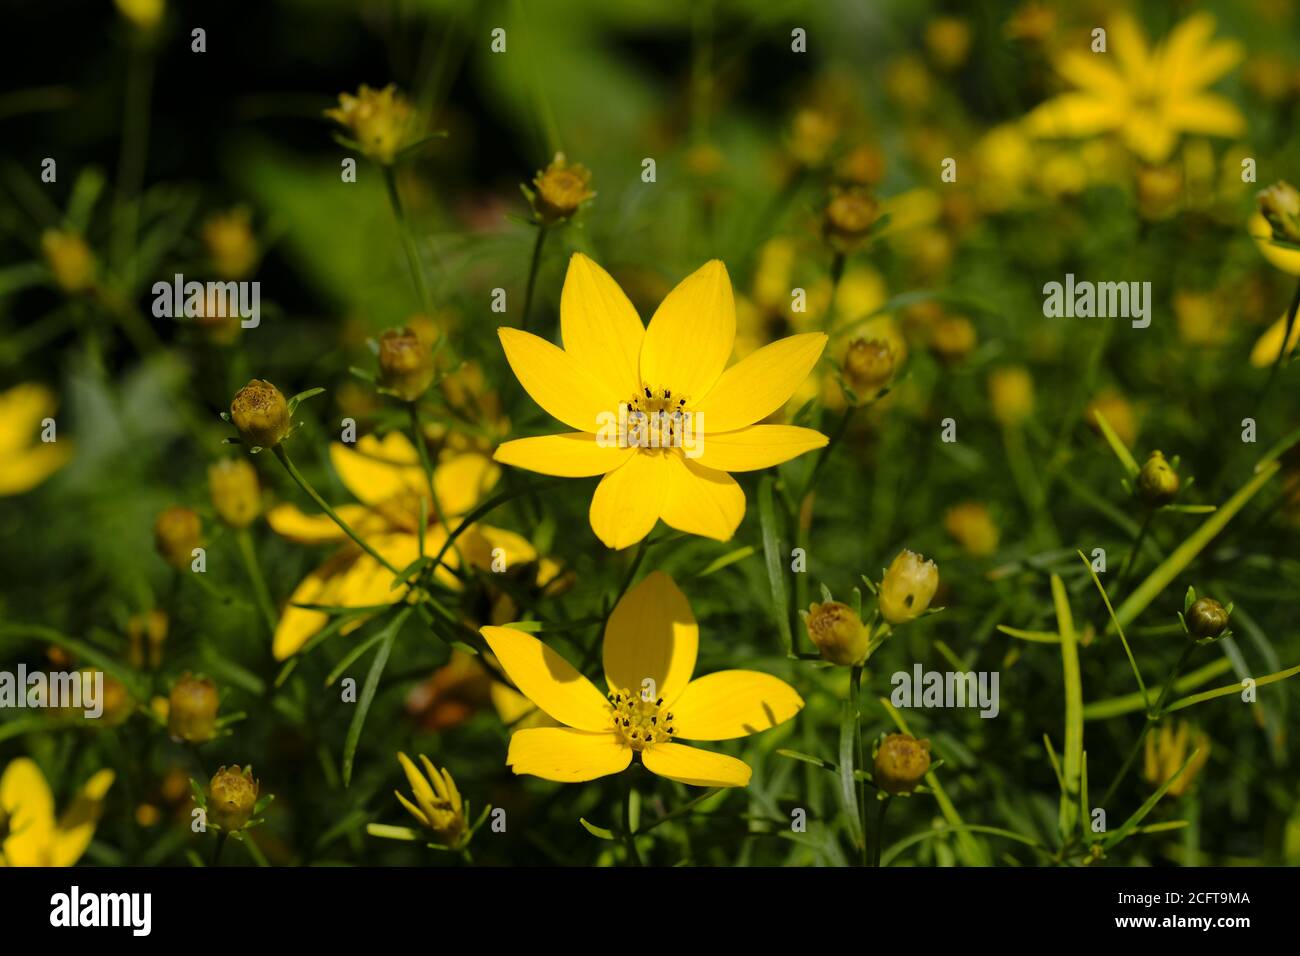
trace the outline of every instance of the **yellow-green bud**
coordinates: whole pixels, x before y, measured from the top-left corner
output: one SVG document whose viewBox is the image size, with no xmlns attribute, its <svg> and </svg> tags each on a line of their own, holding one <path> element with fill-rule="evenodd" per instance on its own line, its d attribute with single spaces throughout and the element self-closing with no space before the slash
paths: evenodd
<svg viewBox="0 0 1300 956">
<path fill-rule="evenodd" d="M 251 818 L 258 799 L 260 784 L 253 777 L 250 766 L 243 769 L 236 765 L 230 768 L 221 767 L 210 781 L 207 806 L 209 821 L 226 831 L 236 831 L 244 828 Z"/>
<path fill-rule="evenodd" d="M 254 379 L 241 389 L 233 399 L 231 407 L 231 419 L 243 443 L 251 448 L 273 448 L 286 436 L 290 428 L 290 417 L 286 399 L 276 387 L 267 381 Z"/>
<path fill-rule="evenodd" d="M 842 372 L 845 380 L 860 400 L 869 399 L 890 380 L 894 372 L 895 360 L 893 351 L 889 344 L 878 339 L 855 339 L 845 355 Z"/>
<path fill-rule="evenodd" d="M 161 512 L 156 519 L 154 529 L 155 546 L 158 552 L 170 565 L 179 570 L 189 570 L 193 557 L 193 550 L 202 545 L 202 527 L 198 514 L 191 509 L 180 506 L 172 506 Z"/>
<path fill-rule="evenodd" d="M 1202 597 L 1196 600 L 1185 613 L 1185 620 L 1190 634 L 1197 639 L 1211 639 L 1219 636 L 1229 624 L 1229 613 L 1219 602 L 1211 598 Z"/>
<path fill-rule="evenodd" d="M 208 678 L 197 678 L 186 672 L 172 687 L 168 702 L 168 732 L 172 737 L 193 743 L 201 743 L 212 739 L 216 732 L 216 721 L 219 708 L 219 696 L 215 684 Z"/>
<path fill-rule="evenodd" d="M 261 496 L 255 467 L 245 458 L 220 460 L 208 468 L 209 488 L 214 508 L 221 520 L 227 525 L 236 529 L 246 528 L 258 517 L 261 505 Z"/>
<path fill-rule="evenodd" d="M 570 218 L 577 212 L 581 204 L 594 197 L 595 193 L 590 190 L 591 174 L 582 164 L 569 164 L 563 153 L 557 153 L 551 163 L 534 178 L 535 192 L 533 196 L 534 211 L 541 222 L 548 225 Z"/>
<path fill-rule="evenodd" d="M 41 234 L 41 247 L 46 263 L 60 288 L 67 293 L 74 294 L 84 291 L 94 284 L 96 266 L 95 259 L 88 245 L 79 233 L 48 229 Z"/>
<path fill-rule="evenodd" d="M 867 656 L 870 633 L 856 613 L 848 606 L 840 602 L 812 603 L 805 620 L 809 638 L 818 649 L 824 659 L 838 665 L 849 666 L 861 664 Z"/>
<path fill-rule="evenodd" d="M 393 83 L 380 90 L 375 90 L 362 83 L 356 95 L 345 93 L 339 95 L 339 106 L 325 111 L 326 117 L 338 123 L 348 131 L 366 155 L 384 165 L 392 164 L 398 152 L 408 144 L 414 130 L 412 106 Z"/>
<path fill-rule="evenodd" d="M 926 611 L 938 587 L 939 575 L 937 567 L 933 561 L 927 561 L 920 555 L 906 549 L 897 555 L 885 573 L 879 589 L 879 607 L 881 615 L 892 625 L 899 625 L 915 619 Z"/>
<path fill-rule="evenodd" d="M 1137 487 L 1139 495 L 1145 503 L 1153 507 L 1157 507 L 1168 503 L 1175 498 L 1180 487 L 1180 480 L 1177 474 L 1160 451 L 1156 450 L 1152 453 L 1139 472 L 1137 479 Z"/>
<path fill-rule="evenodd" d="M 435 375 L 435 364 L 432 349 L 414 332 L 407 328 L 384 331 L 379 340 L 379 385 L 395 393 L 404 401 L 415 401 L 428 389 Z"/>
<path fill-rule="evenodd" d="M 825 208 L 823 219 L 823 231 L 829 243 L 839 252 L 849 252 L 855 249 L 866 239 L 879 216 L 879 204 L 867 189 L 855 186 L 836 190 L 830 198 Z"/>
<path fill-rule="evenodd" d="M 913 792 L 928 771 L 930 766 L 930 740 L 918 740 L 907 734 L 890 734 L 880 743 L 874 762 L 874 783 L 882 790 L 891 795 Z"/>
</svg>

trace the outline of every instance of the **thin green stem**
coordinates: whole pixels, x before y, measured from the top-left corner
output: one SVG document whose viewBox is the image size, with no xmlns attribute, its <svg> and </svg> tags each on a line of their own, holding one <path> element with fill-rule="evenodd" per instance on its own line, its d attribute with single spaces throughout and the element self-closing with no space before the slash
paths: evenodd
<svg viewBox="0 0 1300 956">
<path fill-rule="evenodd" d="M 877 805 L 871 842 L 871 859 L 870 866 L 875 867 L 880 867 L 884 838 L 884 822 L 887 810 L 892 798 L 888 796 L 876 800 Z"/>
<path fill-rule="evenodd" d="M 420 302 L 426 316 L 433 316 L 432 300 L 427 285 L 413 234 L 401 200 L 394 170 L 391 165 L 382 165 L 383 176 L 390 202 L 399 227 L 400 237 Z"/>
<path fill-rule="evenodd" d="M 291 477 L 331 520 L 364 551 L 392 573 L 396 575 L 402 573 L 362 538 L 344 521 L 299 472 L 281 442 L 273 448 L 274 453 Z"/>
<path fill-rule="evenodd" d="M 112 257 L 121 277 L 123 288 L 130 292 L 134 287 L 135 244 L 139 218 L 138 197 L 143 184 L 146 158 L 148 154 L 149 119 L 153 69 L 153 53 L 146 45 L 138 44 L 128 53 L 124 114 L 122 124 L 122 136 L 112 222 Z"/>
<path fill-rule="evenodd" d="M 434 471 L 425 440 L 417 403 L 409 401 L 408 406 L 412 436 L 426 480 L 435 519 L 440 527 L 447 531 L 446 516 L 442 508 L 436 488 Z M 453 545 L 458 561 L 462 561 L 459 549 Z"/>
<path fill-rule="evenodd" d="M 272 599 L 255 552 L 251 536 L 246 528 L 241 528 L 236 533 L 236 540 L 255 594 L 256 601 L 272 636 L 276 632 L 277 618 Z"/>
<path fill-rule="evenodd" d="M 855 665 L 851 669 L 849 694 L 854 713 L 854 724 L 856 743 L 856 769 L 865 773 L 864 750 L 862 735 L 861 702 L 861 687 L 863 671 L 863 665 Z M 868 833 L 867 789 L 865 779 L 859 779 L 858 784 L 859 792 L 858 797 L 861 831 L 864 835 Z M 870 841 L 864 836 L 861 848 L 861 865 L 865 867 L 870 864 L 869 851 Z M 877 840 L 876 852 L 879 852 Z"/>
<path fill-rule="evenodd" d="M 544 242 L 549 230 L 548 226 L 544 224 L 538 224 L 536 237 L 534 242 L 527 281 L 520 328 L 524 330 L 528 329 L 537 276 L 539 269 Z"/>
<path fill-rule="evenodd" d="M 222 852 L 229 837 L 229 833 L 224 830 L 220 830 L 216 835 L 214 846 L 211 858 L 210 866 L 214 867 L 218 866 Z"/>
<path fill-rule="evenodd" d="M 1155 513 L 1154 509 L 1148 509 L 1130 551 L 1120 572 L 1116 585 L 1116 593 L 1121 593 L 1130 573 L 1136 565 L 1137 557 L 1140 553 L 1152 523 Z"/>
<path fill-rule="evenodd" d="M 624 808 L 623 833 L 627 856 L 626 862 L 630 866 L 644 866 L 637 847 L 633 821 L 633 802 L 635 798 L 635 792 L 631 773 L 623 773 L 625 793 Z"/>
</svg>

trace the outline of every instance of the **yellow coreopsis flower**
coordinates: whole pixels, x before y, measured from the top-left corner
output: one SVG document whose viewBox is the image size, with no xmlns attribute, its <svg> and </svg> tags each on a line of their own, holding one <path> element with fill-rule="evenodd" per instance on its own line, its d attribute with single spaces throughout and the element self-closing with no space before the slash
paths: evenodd
<svg viewBox="0 0 1300 956">
<path fill-rule="evenodd" d="M 480 629 L 505 672 L 528 698 L 562 726 L 517 730 L 511 737 L 507 761 L 516 774 L 528 774 L 559 782 L 582 782 L 626 770 L 637 753 L 647 770 L 681 783 L 707 787 L 747 786 L 752 772 L 747 764 L 733 757 L 680 744 L 674 740 L 711 741 L 740 738 L 778 725 L 794 716 L 805 703 L 794 689 L 776 677 L 756 671 L 724 670 L 691 681 L 698 650 L 698 627 L 687 599 L 669 576 L 656 570 L 624 595 L 609 618 L 603 641 L 604 674 L 609 692 L 606 696 L 555 651 L 527 633 L 507 627 L 484 627 Z"/>
<path fill-rule="evenodd" d="M 1170 158 L 1182 133 L 1234 137 L 1245 131 L 1245 119 L 1230 100 L 1206 90 L 1243 59 L 1243 49 L 1236 40 L 1214 40 L 1215 18 L 1199 12 L 1181 21 L 1162 42 L 1150 47 L 1135 18 L 1121 11 L 1109 22 L 1106 51 L 1067 50 L 1058 57 L 1057 71 L 1076 88 L 1040 105 L 1027 116 L 1029 130 L 1039 136 L 1091 137 L 1101 133 L 1116 133 L 1131 152 L 1146 163 L 1159 164 Z"/>
<path fill-rule="evenodd" d="M 24 493 L 39 485 L 67 462 L 72 453 L 72 443 L 66 439 L 52 442 L 36 441 L 44 419 L 53 415 L 57 405 L 56 397 L 49 389 L 37 384 L 28 383 L 19 385 L 0 394 L 0 497 Z"/>
<path fill-rule="evenodd" d="M 736 333 L 736 312 L 730 280 L 720 260 L 707 263 L 672 289 L 645 328 L 627 297 L 608 274 L 585 255 L 572 256 L 560 299 L 563 348 L 513 327 L 498 330 L 508 362 L 524 388 L 540 406 L 576 432 L 509 441 L 496 449 L 496 461 L 563 478 L 604 475 L 592 498 L 588 517 L 594 532 L 609 548 L 623 548 L 641 541 L 661 518 L 674 529 L 720 540 L 730 539 L 745 513 L 745 494 L 728 472 L 765 469 L 827 444 L 826 436 L 807 428 L 757 423 L 784 405 L 818 361 L 828 339 L 822 332 L 794 335 L 763 347 L 727 369 Z"/>
<path fill-rule="evenodd" d="M 56 820 L 53 797 L 42 772 L 34 761 L 23 756 L 9 763 L 0 779 L 0 859 L 0 865 L 17 866 L 72 866 L 78 861 L 91 841 L 102 810 L 103 799 L 114 781 L 114 772 L 108 769 L 100 770 L 89 779 L 65 813 Z"/>
<path fill-rule="evenodd" d="M 417 450 L 403 433 L 391 432 L 382 439 L 365 435 L 353 446 L 333 442 L 329 455 L 340 480 L 361 504 L 343 504 L 336 509 L 341 518 L 394 567 L 403 569 L 419 558 L 420 499 L 425 499 L 425 555 L 436 556 L 448 539 L 449 529 L 436 519 L 439 510 L 454 529 L 460 517 L 472 510 L 495 482 L 500 471 L 485 455 L 475 452 L 448 455 L 433 468 L 438 508 L 433 507 Z M 329 621 L 327 613 L 300 605 L 363 607 L 392 603 L 404 598 L 404 588 L 392 588 L 393 573 L 354 545 L 328 515 L 308 515 L 292 505 L 281 504 L 266 514 L 269 526 L 280 535 L 302 544 L 341 543 L 345 547 L 300 582 L 291 596 L 274 635 L 273 656 L 280 661 L 292 655 Z M 460 584 L 446 566 L 458 567 L 462 555 L 475 566 L 490 567 L 493 549 L 501 548 L 509 565 L 535 560 L 536 554 L 529 541 L 513 532 L 476 523 L 458 538 L 455 547 L 449 548 L 435 574 L 449 588 Z M 358 628 L 365 619 L 358 618 L 342 628 L 344 634 Z"/>
<path fill-rule="evenodd" d="M 468 835 L 467 808 L 451 774 L 445 767 L 439 769 L 425 755 L 418 755 L 425 772 L 423 774 L 404 753 L 398 752 L 398 758 L 412 791 L 414 802 L 395 790 L 395 796 L 413 817 L 431 832 L 438 843 L 454 849 L 462 846 Z"/>
</svg>

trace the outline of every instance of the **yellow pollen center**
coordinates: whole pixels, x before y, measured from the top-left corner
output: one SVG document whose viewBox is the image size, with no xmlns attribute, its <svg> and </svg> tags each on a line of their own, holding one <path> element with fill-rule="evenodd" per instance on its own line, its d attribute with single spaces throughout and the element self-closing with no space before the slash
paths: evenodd
<svg viewBox="0 0 1300 956">
<path fill-rule="evenodd" d="M 641 751 L 649 745 L 670 742 L 674 733 L 673 715 L 665 710 L 663 698 L 648 700 L 625 689 L 611 691 L 607 696 L 610 703 L 614 729 L 633 750 Z"/>
<path fill-rule="evenodd" d="M 654 388 L 643 385 L 638 393 L 634 394 L 628 404 L 628 443 L 644 448 L 668 448 L 681 446 L 684 432 L 689 431 L 691 414 L 687 409 L 687 396 L 676 394 L 669 388 Z"/>
</svg>

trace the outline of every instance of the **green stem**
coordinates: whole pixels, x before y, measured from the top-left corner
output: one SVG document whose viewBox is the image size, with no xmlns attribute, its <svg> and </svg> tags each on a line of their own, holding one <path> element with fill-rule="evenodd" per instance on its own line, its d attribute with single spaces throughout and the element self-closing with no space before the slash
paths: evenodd
<svg viewBox="0 0 1300 956">
<path fill-rule="evenodd" d="M 634 787 L 630 773 L 623 774 L 625 790 L 625 802 L 623 826 L 623 833 L 627 856 L 627 865 L 632 866 L 643 866 L 633 831 L 632 808 L 634 797 Z"/>
<path fill-rule="evenodd" d="M 222 830 L 217 833 L 210 864 L 213 867 L 218 866 L 221 855 L 229 836 L 228 831 Z"/>
<path fill-rule="evenodd" d="M 1121 594 L 1130 573 L 1135 566 L 1137 558 L 1144 544 L 1155 514 L 1154 510 L 1148 509 L 1133 545 L 1121 569 L 1116 585 L 1116 593 Z"/>
<path fill-rule="evenodd" d="M 520 329 L 528 330 L 531 309 L 544 241 L 548 232 L 548 226 L 544 224 L 538 224 L 536 237 L 534 242 L 527 281 Z"/>
<path fill-rule="evenodd" d="M 436 489 L 433 466 L 430 459 L 416 401 L 408 404 L 413 443 L 415 443 L 420 462 L 425 475 L 435 519 L 440 527 L 447 531 L 446 516 L 442 509 Z M 463 561 L 458 547 L 454 547 L 458 562 Z"/>
<path fill-rule="evenodd" d="M 432 317 L 433 313 L 432 302 L 426 282 L 412 231 L 401 200 L 393 167 L 389 165 L 382 166 L 384 180 L 391 205 L 398 224 L 403 247 L 421 305 L 426 316 Z"/>
<path fill-rule="evenodd" d="M 863 665 L 856 665 L 851 668 L 850 685 L 850 698 L 854 711 L 854 717 L 856 744 L 856 769 L 865 773 L 864 750 L 862 735 L 861 704 L 861 686 L 863 671 Z M 861 831 L 864 835 L 868 833 L 867 789 L 865 779 L 860 779 L 858 783 L 859 792 L 858 797 Z M 869 840 L 864 836 L 861 849 L 861 866 L 869 866 Z M 878 856 L 879 850 L 878 844 L 874 850 Z"/>
<path fill-rule="evenodd" d="M 871 844 L 872 848 L 870 866 L 875 867 L 880 867 L 884 838 L 884 823 L 886 812 L 892 798 L 886 796 L 876 801 L 877 807 L 875 816 Z"/>
<path fill-rule="evenodd" d="M 124 115 L 122 123 L 122 138 L 113 213 L 111 250 L 114 264 L 119 270 L 123 287 L 129 294 L 134 287 L 135 247 L 139 216 L 137 201 L 143 183 L 145 163 L 148 151 L 149 119 L 153 68 L 152 51 L 143 45 L 137 45 L 128 54 Z"/>
<path fill-rule="evenodd" d="M 805 498 L 815 489 L 827 461 L 832 453 L 843 439 L 858 408 L 855 404 L 847 406 L 827 444 L 822 450 L 817 459 L 801 497 Z"/>
<path fill-rule="evenodd" d="M 354 531 L 315 490 L 299 472 L 281 442 L 273 448 L 274 453 L 291 477 L 331 520 L 366 553 L 395 575 L 402 573 Z"/>
<path fill-rule="evenodd" d="M 240 528 L 236 534 L 236 540 L 255 594 L 257 604 L 263 616 L 271 635 L 276 634 L 277 618 L 271 596 L 258 562 L 252 540 L 247 528 Z"/>
</svg>

